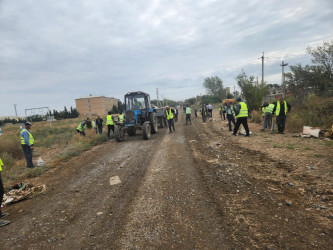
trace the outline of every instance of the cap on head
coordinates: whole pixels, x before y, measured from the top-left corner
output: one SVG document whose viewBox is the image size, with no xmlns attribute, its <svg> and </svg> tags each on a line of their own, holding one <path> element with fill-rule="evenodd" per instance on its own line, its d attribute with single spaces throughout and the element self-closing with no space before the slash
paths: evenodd
<svg viewBox="0 0 333 250">
<path fill-rule="evenodd" d="M 166 105 L 166 109 L 169 109 L 171 107 L 167 106 Z"/>
<path fill-rule="evenodd" d="M 239 96 L 236 100 L 236 101 L 241 102 L 241 98 Z"/>
<path fill-rule="evenodd" d="M 25 122 L 25 126 L 28 127 L 26 126 L 31 126 L 31 123 L 29 122 Z"/>
</svg>

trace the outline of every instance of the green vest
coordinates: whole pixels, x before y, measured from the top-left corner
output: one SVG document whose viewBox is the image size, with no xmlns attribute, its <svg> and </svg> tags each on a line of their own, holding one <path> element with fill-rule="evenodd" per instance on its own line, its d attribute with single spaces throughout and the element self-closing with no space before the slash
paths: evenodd
<svg viewBox="0 0 333 250">
<path fill-rule="evenodd" d="M 280 113 L 280 103 L 278 100 L 276 108 L 276 112 L 275 113 L 277 117 Z M 286 101 L 284 101 L 285 115 L 287 115 L 287 105 Z"/>
<path fill-rule="evenodd" d="M 114 125 L 114 124 L 113 120 L 112 115 L 107 115 L 106 120 L 106 125 Z"/>
<path fill-rule="evenodd" d="M 266 108 L 265 112 L 268 113 L 272 114 L 273 110 L 275 106 L 274 104 L 269 104 Z"/>
<path fill-rule="evenodd" d="M 262 107 L 262 116 L 264 116 L 266 111 L 266 107 Z"/>
<path fill-rule="evenodd" d="M 80 130 L 78 131 L 83 132 L 86 128 L 86 123 L 82 128 L 81 124 L 83 123 L 79 123 L 79 124 L 76 129 L 76 130 Z"/>
<path fill-rule="evenodd" d="M 167 120 L 173 119 L 173 112 L 172 114 L 171 110 L 172 109 L 169 109 L 169 113 L 167 109 L 166 112 Z"/>
<path fill-rule="evenodd" d="M 243 102 L 239 102 L 239 103 L 241 106 L 239 113 L 237 116 L 237 118 L 240 117 L 248 117 L 248 111 L 247 104 Z"/>
<path fill-rule="evenodd" d="M 4 165 L 0 157 L 0 173 L 2 170 L 2 166 Z"/>
<path fill-rule="evenodd" d="M 186 107 L 186 114 L 191 114 L 191 108 L 190 107 Z"/>
<path fill-rule="evenodd" d="M 118 118 L 120 124 L 123 124 L 124 120 L 124 115 L 119 115 Z"/>
<path fill-rule="evenodd" d="M 26 131 L 28 132 L 29 136 L 29 141 L 30 145 L 33 145 L 34 143 L 34 139 L 30 132 L 26 129 L 22 129 L 21 134 L 21 143 L 22 145 L 26 145 L 25 140 L 24 142 L 24 137 L 22 135 L 23 132 Z"/>
</svg>

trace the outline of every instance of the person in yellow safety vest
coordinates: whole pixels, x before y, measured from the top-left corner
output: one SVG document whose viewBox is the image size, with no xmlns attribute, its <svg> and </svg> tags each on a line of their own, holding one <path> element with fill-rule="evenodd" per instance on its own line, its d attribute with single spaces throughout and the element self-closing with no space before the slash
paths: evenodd
<svg viewBox="0 0 333 250">
<path fill-rule="evenodd" d="M 222 110 L 223 120 L 226 120 L 225 113 L 226 115 L 226 103 L 222 106 Z"/>
<path fill-rule="evenodd" d="M 222 120 L 222 111 L 223 109 L 221 105 L 219 108 L 219 114 Z"/>
<path fill-rule="evenodd" d="M 260 130 L 263 131 L 267 128 L 271 128 L 272 124 L 272 116 L 273 110 L 275 106 L 275 104 L 274 103 L 270 104 L 266 103 L 268 104 L 265 108 L 264 121 L 263 126 L 264 127 Z"/>
<path fill-rule="evenodd" d="M 174 132 L 175 132 L 174 119 L 173 120 L 174 116 L 174 112 L 172 108 L 171 110 L 169 106 L 166 106 L 166 110 L 165 112 L 168 123 L 169 129 L 169 133 L 172 133 L 172 127 Z"/>
<path fill-rule="evenodd" d="M 113 118 L 111 112 L 112 111 L 109 111 L 107 116 L 106 119 L 106 125 L 108 128 L 108 136 L 109 140 L 111 138 L 110 135 L 111 130 L 112 130 L 114 134 L 114 123 Z"/>
<path fill-rule="evenodd" d="M 244 102 L 242 102 L 241 98 L 237 98 L 236 102 L 238 103 L 235 110 L 235 114 L 237 119 L 233 133 L 233 134 L 235 137 L 237 133 L 240 125 L 242 124 L 244 126 L 246 133 L 245 137 L 246 136 L 250 136 L 249 131 L 248 122 L 247 124 L 248 114 L 248 108 L 246 103 Z"/>
<path fill-rule="evenodd" d="M 85 136 L 85 129 L 87 129 L 87 122 L 86 120 L 83 122 L 79 123 L 79 124 L 76 129 L 77 133 L 81 135 Z"/>
<path fill-rule="evenodd" d="M 32 159 L 33 155 L 32 152 L 34 149 L 34 139 L 31 133 L 30 134 L 31 123 L 29 122 L 25 122 L 25 127 L 21 132 L 21 144 L 26 160 L 28 169 L 29 168 L 34 168 L 33 162 Z"/>
<path fill-rule="evenodd" d="M 186 108 L 186 112 L 185 110 L 186 114 L 186 124 L 184 125 L 187 125 L 188 120 L 190 123 L 190 125 L 192 125 L 191 120 L 191 109 L 187 103 Z"/>
<path fill-rule="evenodd" d="M 234 107 L 230 102 L 228 99 L 226 102 L 226 111 L 228 123 L 229 129 L 229 131 L 232 131 L 232 127 L 231 124 L 232 122 L 235 127 L 235 112 Z"/>
<path fill-rule="evenodd" d="M 291 106 L 285 101 L 281 95 L 278 96 L 278 101 L 276 105 L 273 110 L 273 115 L 275 112 L 276 117 L 276 121 L 278 129 L 278 133 L 280 134 L 284 134 L 286 119 L 288 112 L 290 112 Z"/>
<path fill-rule="evenodd" d="M 98 133 L 96 124 L 94 120 L 92 120 L 91 123 L 92 123 L 92 127 L 95 131 L 96 135 Z"/>
<path fill-rule="evenodd" d="M 9 213 L 2 213 L 1 210 L 1 205 L 3 200 L 4 190 L 4 189 L 1 177 L 2 167 L 3 165 L 4 167 L 4 165 L 2 161 L 0 157 L 0 226 L 4 226 L 10 223 L 11 222 L 7 220 L 3 220 L 1 219 L 9 215 L 7 214 Z"/>
<path fill-rule="evenodd" d="M 205 104 L 202 104 L 202 106 L 200 110 L 200 111 L 203 121 L 204 125 L 206 122 L 206 118 L 208 114 L 208 109 L 207 109 Z"/>
<path fill-rule="evenodd" d="M 124 121 L 124 116 L 122 111 L 118 117 L 118 120 L 119 124 L 123 125 Z"/>
<path fill-rule="evenodd" d="M 266 100 L 263 105 L 261 107 L 261 111 L 263 118 L 265 115 L 267 105 L 268 107 L 268 103 Z"/>
</svg>

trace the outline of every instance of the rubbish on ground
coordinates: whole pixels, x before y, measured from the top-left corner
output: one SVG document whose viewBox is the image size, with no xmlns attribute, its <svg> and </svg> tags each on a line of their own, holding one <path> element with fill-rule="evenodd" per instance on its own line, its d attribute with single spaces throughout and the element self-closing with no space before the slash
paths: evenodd
<svg viewBox="0 0 333 250">
<path fill-rule="evenodd" d="M 5 204 L 6 205 L 18 202 L 29 198 L 34 194 L 41 193 L 45 191 L 46 189 L 46 185 L 36 186 L 35 187 L 32 185 L 28 184 L 26 185 L 22 183 L 19 183 L 14 185 L 12 190 L 5 194 L 4 193 L 3 204 Z"/>
<path fill-rule="evenodd" d="M 318 138 L 319 136 L 319 132 L 320 134 L 321 129 L 317 128 L 313 128 L 308 126 L 303 126 L 303 134 L 301 135 L 307 135 Z"/>
<path fill-rule="evenodd" d="M 189 143 L 196 142 L 196 140 L 192 140 L 188 142 L 191 142 Z"/>
<path fill-rule="evenodd" d="M 44 162 L 42 158 L 40 156 L 37 161 L 37 166 L 39 167 L 44 165 Z"/>
<path fill-rule="evenodd" d="M 119 177 L 120 176 L 113 176 L 115 177 L 111 177 L 110 180 L 110 185 L 116 185 L 121 183 L 121 181 Z"/>
</svg>

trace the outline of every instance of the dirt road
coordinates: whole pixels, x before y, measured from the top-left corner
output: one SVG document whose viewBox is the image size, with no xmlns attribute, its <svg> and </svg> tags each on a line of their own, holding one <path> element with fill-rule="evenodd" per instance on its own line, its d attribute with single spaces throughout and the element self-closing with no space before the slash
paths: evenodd
<svg viewBox="0 0 333 250">
<path fill-rule="evenodd" d="M 167 129 L 161 129 L 147 141 L 142 140 L 142 136 L 129 137 L 127 141 L 120 143 L 111 141 L 85 153 L 33 180 L 35 184 L 42 183 L 47 185 L 47 192 L 28 200 L 8 207 L 10 225 L 0 229 L 0 249 L 7 249 L 150 249 L 230 249 L 261 248 L 328 249 L 333 245 L 332 215 L 332 177 L 327 175 L 325 186 L 317 185 L 315 194 L 311 185 L 315 185 L 312 175 L 308 174 L 301 180 L 290 182 L 290 177 L 294 174 L 293 158 L 275 158 L 266 153 L 249 147 L 257 138 L 232 137 L 223 127 L 220 121 L 212 121 L 203 125 L 200 119 L 193 119 L 193 125 L 184 126 L 184 115 L 176 125 L 176 133 L 169 134 Z M 314 209 L 313 204 L 319 205 Z"/>
</svg>

